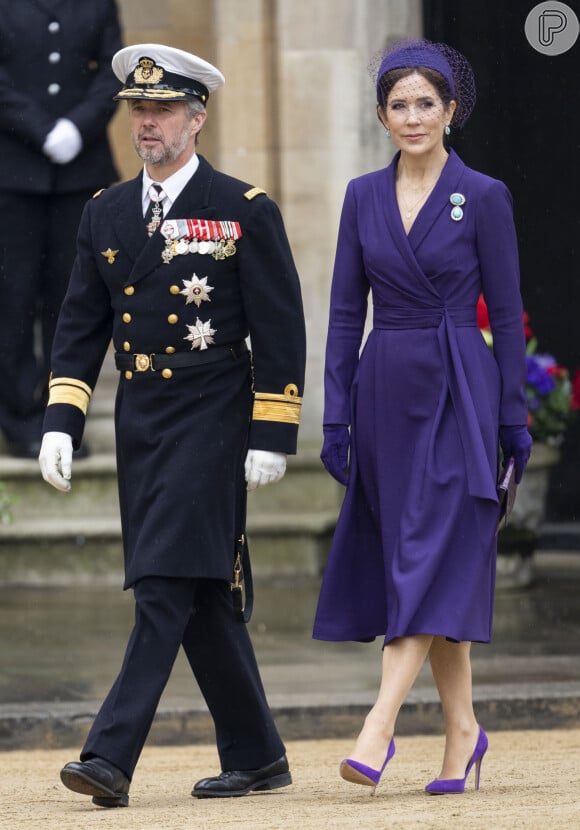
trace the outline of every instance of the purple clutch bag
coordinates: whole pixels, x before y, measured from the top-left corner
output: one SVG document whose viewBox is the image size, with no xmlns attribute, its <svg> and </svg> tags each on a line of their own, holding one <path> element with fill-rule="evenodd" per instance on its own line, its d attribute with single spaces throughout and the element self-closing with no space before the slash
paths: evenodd
<svg viewBox="0 0 580 830">
<path fill-rule="evenodd" d="M 506 527 L 510 515 L 516 498 L 516 493 L 517 487 L 515 479 L 515 460 L 511 456 L 504 468 L 497 485 L 497 491 L 499 502 L 499 513 L 497 531 Z"/>
</svg>

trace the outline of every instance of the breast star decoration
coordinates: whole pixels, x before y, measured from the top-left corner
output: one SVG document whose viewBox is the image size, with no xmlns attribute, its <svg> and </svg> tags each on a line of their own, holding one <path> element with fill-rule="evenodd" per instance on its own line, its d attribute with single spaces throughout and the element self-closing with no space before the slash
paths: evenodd
<svg viewBox="0 0 580 830">
<path fill-rule="evenodd" d="M 212 344 L 215 342 L 213 336 L 217 331 L 211 327 L 211 320 L 203 322 L 197 317 L 195 325 L 187 325 L 189 333 L 184 339 L 191 341 L 191 350 L 198 348 L 202 350 L 208 349 L 208 344 Z"/>
<path fill-rule="evenodd" d="M 186 297 L 186 304 L 195 303 L 199 309 L 201 303 L 205 301 L 210 302 L 209 292 L 214 291 L 213 287 L 207 284 L 208 277 L 199 278 L 194 272 L 191 280 L 183 279 L 182 281 L 185 287 L 179 292 Z"/>
</svg>

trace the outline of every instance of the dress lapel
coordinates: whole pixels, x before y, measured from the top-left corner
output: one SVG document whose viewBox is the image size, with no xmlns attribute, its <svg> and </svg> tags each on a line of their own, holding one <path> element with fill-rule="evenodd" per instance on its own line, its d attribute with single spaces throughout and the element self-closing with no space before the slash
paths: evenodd
<svg viewBox="0 0 580 830">
<path fill-rule="evenodd" d="M 448 159 L 436 184 L 417 216 L 408 235 L 405 231 L 396 198 L 396 169 L 400 154 L 397 154 L 387 169 L 387 198 L 384 203 L 387 221 L 397 248 L 413 274 L 425 289 L 433 296 L 439 298 L 439 294 L 418 263 L 415 253 L 423 240 L 432 228 L 434 223 L 443 210 L 452 208 L 448 198 L 457 190 L 466 167 L 452 149 Z"/>
<path fill-rule="evenodd" d="M 438 298 L 439 296 L 417 262 L 414 252 L 404 228 L 400 214 L 396 196 L 396 169 L 400 153 L 398 153 L 386 170 L 387 197 L 383 202 L 388 226 L 395 244 L 399 252 L 412 274 L 420 284 L 423 289 Z"/>
<path fill-rule="evenodd" d="M 112 206 L 111 211 L 114 216 L 114 224 L 119 244 L 133 262 L 137 259 L 149 238 L 143 220 L 138 221 L 142 214 L 142 171 L 137 177 L 118 190 L 119 197 L 117 202 Z"/>
<path fill-rule="evenodd" d="M 419 212 L 408 234 L 408 240 L 412 250 L 416 252 L 425 237 L 443 210 L 450 211 L 452 206 L 449 200 L 452 193 L 460 190 L 460 182 L 466 166 L 452 149 L 450 151 L 448 159 L 435 186 Z"/>
<path fill-rule="evenodd" d="M 207 218 L 206 212 L 214 209 L 210 205 L 211 186 L 214 176 L 214 169 L 203 157 L 199 155 L 199 167 L 179 196 L 168 214 L 168 218 L 182 218 L 190 215 L 189 211 L 195 210 L 195 217 Z"/>
</svg>

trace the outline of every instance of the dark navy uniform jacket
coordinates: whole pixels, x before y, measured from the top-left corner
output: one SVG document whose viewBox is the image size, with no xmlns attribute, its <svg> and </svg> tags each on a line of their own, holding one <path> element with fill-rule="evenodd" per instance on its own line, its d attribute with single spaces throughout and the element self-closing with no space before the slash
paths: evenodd
<svg viewBox="0 0 580 830">
<path fill-rule="evenodd" d="M 112 336 L 116 353 L 148 359 L 151 354 L 210 354 L 212 349 L 242 343 L 250 335 L 252 357 L 238 350 L 215 362 L 184 368 L 137 371 L 135 367 L 121 370 L 116 406 L 116 426 L 119 484 L 126 562 L 126 586 L 144 575 L 231 578 L 235 544 L 244 528 L 244 460 L 248 447 L 294 454 L 303 391 L 305 358 L 305 329 L 299 282 L 279 210 L 262 190 L 220 173 L 201 157 L 199 167 L 176 201 L 165 219 L 198 220 L 199 240 L 192 238 L 201 252 L 204 220 L 213 220 L 223 231 L 222 247 L 229 233 L 228 254 L 218 259 L 210 253 L 176 253 L 167 259 L 168 242 L 159 229 L 149 239 L 142 216 L 142 176 L 105 191 L 87 204 L 80 224 L 77 258 L 57 328 L 52 359 L 52 377 L 44 430 L 71 433 L 76 447 L 81 441 L 87 407 Z"/>
<path fill-rule="evenodd" d="M 0 189 L 23 193 L 66 193 L 93 189 L 116 180 L 117 176 L 107 138 L 107 126 L 116 107 L 113 97 L 118 89 L 118 83 L 111 69 L 111 58 L 122 45 L 116 3 L 112 0 L 93 2 L 34 0 L 0 0 Z M 45 139 L 59 118 L 68 118 L 78 127 L 83 140 L 83 147 L 77 158 L 65 165 L 54 164 L 41 152 Z"/>
</svg>

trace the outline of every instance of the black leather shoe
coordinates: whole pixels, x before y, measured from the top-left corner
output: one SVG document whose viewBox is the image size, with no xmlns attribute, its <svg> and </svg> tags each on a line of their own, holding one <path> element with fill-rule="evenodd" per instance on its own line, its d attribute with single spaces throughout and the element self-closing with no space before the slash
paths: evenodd
<svg viewBox="0 0 580 830">
<path fill-rule="evenodd" d="M 192 791 L 192 796 L 199 798 L 226 797 L 242 796 L 252 791 L 261 791 L 277 789 L 291 784 L 292 780 L 287 759 L 285 755 L 271 764 L 256 770 L 244 770 L 226 771 L 215 777 L 206 778 L 197 782 Z"/>
<path fill-rule="evenodd" d="M 63 784 L 72 791 L 91 796 L 94 804 L 104 807 L 128 807 L 130 781 L 122 771 L 109 762 L 99 757 L 94 757 L 89 760 L 82 762 L 71 762 L 66 764 L 61 771 L 60 776 Z"/>
</svg>

